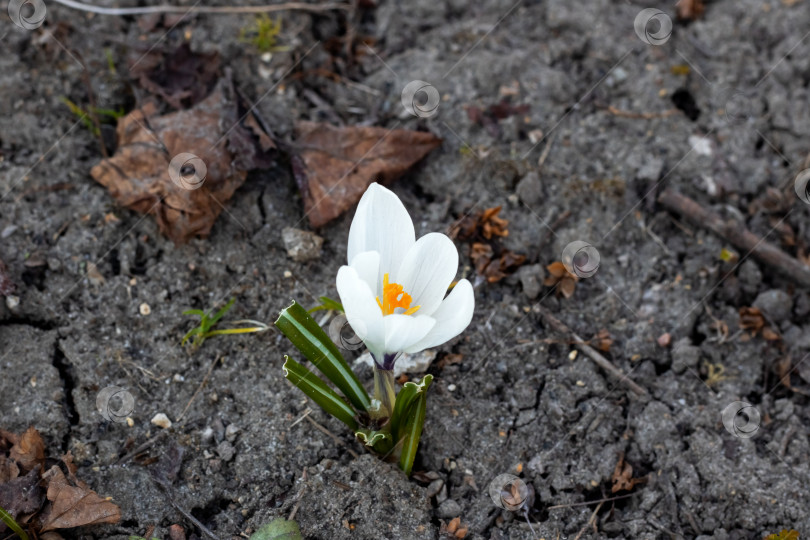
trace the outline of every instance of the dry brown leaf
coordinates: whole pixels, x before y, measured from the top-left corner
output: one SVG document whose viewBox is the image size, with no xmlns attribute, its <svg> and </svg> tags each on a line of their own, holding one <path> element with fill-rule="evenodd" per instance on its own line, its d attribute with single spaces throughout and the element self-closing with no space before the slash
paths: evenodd
<svg viewBox="0 0 810 540">
<path fill-rule="evenodd" d="M 119 522 L 121 515 L 120 508 L 109 500 L 100 497 L 83 482 L 77 479 L 71 471 L 70 481 L 58 466 L 53 466 L 41 477 L 48 484 L 46 497 L 51 502 L 40 515 L 41 531 L 70 528 L 87 525 Z"/>
<path fill-rule="evenodd" d="M 544 281 L 544 286 L 557 286 L 557 295 L 562 296 L 567 299 L 571 297 L 575 290 L 576 284 L 579 278 L 575 274 L 569 273 L 564 264 L 559 261 L 555 261 L 546 267 L 549 272 L 549 274 Z"/>
<path fill-rule="evenodd" d="M 460 364 L 463 360 L 463 355 L 456 353 L 449 353 L 443 357 L 438 361 L 437 366 L 440 369 L 450 365 Z"/>
<path fill-rule="evenodd" d="M 192 52 L 189 42 L 183 42 L 180 46 L 171 51 L 152 48 L 146 53 L 140 50 L 134 50 L 130 67 L 130 75 L 137 80 L 140 86 L 152 94 L 157 96 L 176 109 L 188 108 L 200 102 L 211 90 L 216 82 L 220 63 L 219 55 L 216 51 L 208 54 Z"/>
<path fill-rule="evenodd" d="M 38 510 L 41 506 L 44 500 L 44 493 L 42 489 L 39 485 L 40 475 L 40 468 L 36 467 L 25 475 L 14 478 L 6 482 L 0 482 L 0 506 L 10 513 L 15 519 L 22 514 L 29 514 Z"/>
<path fill-rule="evenodd" d="M 781 339 L 780 335 L 767 325 L 767 321 L 759 309 L 755 307 L 743 307 L 739 309 L 740 323 L 740 328 L 750 332 L 748 339 L 760 333 L 765 340 L 772 341 L 776 341 Z M 747 337 L 744 334 L 743 338 Z"/>
<path fill-rule="evenodd" d="M 27 473 L 38 465 L 44 465 L 45 457 L 45 443 L 37 430 L 32 426 L 20 437 L 19 442 L 12 447 L 9 454 L 10 459 L 14 460 L 22 471 Z"/>
<path fill-rule="evenodd" d="M 491 239 L 493 236 L 508 237 L 508 220 L 498 217 L 498 214 L 503 207 L 499 206 L 485 210 L 479 220 L 482 235 L 487 239 Z"/>
<path fill-rule="evenodd" d="M 114 156 L 99 163 L 90 171 L 93 178 L 106 187 L 120 203 L 137 211 L 154 215 L 162 232 L 177 243 L 182 243 L 197 235 L 207 236 L 225 203 L 245 180 L 246 171 L 234 166 L 234 157 L 226 147 L 232 134 L 245 129 L 230 120 L 237 118 L 237 104 L 230 81 L 223 79 L 215 91 L 206 99 L 191 109 L 160 116 L 154 104 L 148 104 L 120 119 L 117 130 L 119 146 Z M 178 158 L 179 154 L 192 154 L 205 164 L 202 168 L 200 161 Z M 174 158 L 175 177 L 174 181 L 170 175 L 170 164 Z M 201 168 L 205 169 L 205 176 L 201 179 Z"/>
<path fill-rule="evenodd" d="M 643 482 L 644 478 L 633 478 L 633 467 L 624 460 L 624 453 L 620 454 L 620 455 L 611 477 L 612 486 L 611 491 L 615 493 L 622 490 L 630 491 L 634 488 L 636 484 Z"/>
<path fill-rule="evenodd" d="M 2 484 L 18 477 L 20 472 L 19 468 L 14 461 L 8 458 L 4 455 L 0 454 L 0 484 Z M 1 503 L 0 506 L 4 506 Z"/>
<path fill-rule="evenodd" d="M 705 6 L 703 0 L 678 0 L 676 7 L 678 18 L 682 20 L 695 20 L 703 14 L 705 10 Z"/>
<path fill-rule="evenodd" d="M 293 157 L 293 171 L 304 202 L 304 210 L 313 228 L 321 227 L 353 206 L 373 181 L 388 185 L 398 178 L 443 141 L 431 133 L 406 130 L 391 130 L 379 127 L 336 127 L 325 123 L 299 122 L 296 127 L 298 154 Z"/>
<path fill-rule="evenodd" d="M 596 348 L 604 352 L 609 352 L 612 345 L 614 341 L 611 336 L 608 330 L 602 328 L 591 340 L 591 344 Z"/>
<path fill-rule="evenodd" d="M 790 375 L 792 371 L 792 360 L 789 354 L 775 363 L 775 370 L 781 384 L 792 391 L 793 388 L 790 379 Z"/>
</svg>

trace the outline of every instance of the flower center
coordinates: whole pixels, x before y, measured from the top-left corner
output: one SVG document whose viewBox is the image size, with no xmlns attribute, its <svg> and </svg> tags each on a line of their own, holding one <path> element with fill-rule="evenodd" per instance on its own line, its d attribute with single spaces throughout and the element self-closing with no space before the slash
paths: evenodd
<svg viewBox="0 0 810 540">
<path fill-rule="evenodd" d="M 389 273 L 384 274 L 382 302 L 378 296 L 376 300 L 384 316 L 393 314 L 397 308 L 401 308 L 405 309 L 404 315 L 410 315 L 416 312 L 421 306 L 410 307 L 413 298 L 408 294 L 404 292 L 402 285 L 395 283 L 389 283 Z"/>
</svg>

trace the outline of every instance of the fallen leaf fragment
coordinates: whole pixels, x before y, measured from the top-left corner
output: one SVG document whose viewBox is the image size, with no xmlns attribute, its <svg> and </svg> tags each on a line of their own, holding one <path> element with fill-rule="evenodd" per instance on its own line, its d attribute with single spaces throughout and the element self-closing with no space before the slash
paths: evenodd
<svg viewBox="0 0 810 540">
<path fill-rule="evenodd" d="M 51 502 L 45 509 L 40 517 L 41 531 L 70 528 L 87 525 L 118 522 L 121 517 L 120 508 L 110 501 L 99 496 L 83 482 L 77 479 L 72 471 L 70 481 L 58 466 L 53 466 L 41 477 L 48 484 L 46 497 Z"/>
<path fill-rule="evenodd" d="M 678 18 L 682 20 L 695 20 L 701 16 L 705 10 L 705 6 L 703 0 L 678 0 L 676 7 Z"/>
<path fill-rule="evenodd" d="M 10 449 L 9 458 L 15 461 L 23 472 L 27 472 L 33 469 L 38 465 L 44 465 L 45 457 L 45 444 L 42 438 L 38 432 L 34 427 L 29 427 L 20 438 L 18 442 Z"/>
<path fill-rule="evenodd" d="M 207 236 L 224 205 L 246 178 L 247 171 L 236 164 L 244 165 L 241 155 L 230 152 L 230 142 L 239 139 L 242 147 L 248 130 L 239 123 L 237 99 L 229 78 L 224 78 L 210 96 L 192 108 L 160 116 L 155 105 L 150 103 L 120 119 L 117 128 L 119 146 L 114 156 L 99 163 L 90 171 L 93 178 L 106 187 L 120 203 L 137 211 L 154 215 L 162 232 L 176 243 L 183 243 L 195 236 Z"/>
<path fill-rule="evenodd" d="M 555 261 L 546 267 L 549 272 L 549 276 L 544 281 L 544 286 L 557 286 L 557 295 L 562 296 L 567 299 L 573 295 L 579 277 L 569 272 L 561 261 Z"/>
<path fill-rule="evenodd" d="M 631 491 L 637 484 L 645 481 L 645 478 L 633 478 L 633 467 L 624 460 L 624 453 L 620 454 L 620 455 L 611 477 L 612 486 L 611 488 L 612 494 L 622 490 Z"/>
<path fill-rule="evenodd" d="M 740 323 L 740 328 L 750 332 L 750 338 L 760 333 L 765 340 L 772 341 L 780 340 L 779 334 L 769 327 L 765 318 L 761 311 L 755 307 L 743 307 L 739 309 Z"/>
<path fill-rule="evenodd" d="M 388 185 L 398 178 L 443 141 L 431 133 L 406 130 L 391 130 L 379 127 L 336 127 L 329 124 L 304 121 L 296 125 L 296 145 L 298 153 L 293 158 L 293 171 L 304 202 L 304 210 L 313 228 L 321 227 L 353 206 L 373 181 Z"/>
<path fill-rule="evenodd" d="M 0 483 L 0 506 L 12 515 L 15 519 L 22 514 L 28 514 L 36 511 L 41 507 L 44 497 L 44 493 L 42 489 L 39 485 L 40 475 L 40 468 L 36 467 L 25 475 Z"/>
<path fill-rule="evenodd" d="M 473 215 L 466 215 L 455 223 L 450 233 L 450 237 L 471 241 L 470 258 L 478 274 L 485 277 L 489 283 L 494 283 L 515 272 L 526 260 L 525 256 L 502 247 L 498 241 L 499 238 L 508 236 L 508 225 L 509 221 L 498 216 L 502 206 L 489 208 Z"/>
<path fill-rule="evenodd" d="M 211 90 L 216 82 L 220 62 L 219 53 L 196 53 L 192 51 L 189 42 L 184 42 L 174 50 L 151 49 L 145 54 L 139 50 L 134 50 L 129 69 L 131 76 L 137 80 L 140 86 L 152 94 L 157 96 L 176 109 L 187 108 L 201 102 Z"/>
</svg>

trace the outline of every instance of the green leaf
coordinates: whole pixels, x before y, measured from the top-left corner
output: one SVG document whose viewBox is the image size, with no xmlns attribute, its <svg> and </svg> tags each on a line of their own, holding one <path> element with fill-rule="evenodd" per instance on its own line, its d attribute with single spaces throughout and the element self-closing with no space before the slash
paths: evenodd
<svg viewBox="0 0 810 540">
<path fill-rule="evenodd" d="M 285 356 L 285 361 L 283 368 L 285 377 L 328 413 L 345 423 L 353 430 L 358 430 L 358 425 L 354 417 L 355 412 L 336 392 L 329 387 L 315 374 L 304 367 L 288 356 Z"/>
<path fill-rule="evenodd" d="M 307 313 L 312 313 L 321 310 L 333 310 L 337 311 L 344 312 L 344 309 L 341 303 L 326 296 L 322 296 L 318 298 L 321 300 L 322 304 L 312 308 Z"/>
<path fill-rule="evenodd" d="M 399 429 L 405 419 L 404 417 L 408 412 L 415 399 L 417 399 L 420 393 L 426 392 L 433 379 L 433 375 L 426 374 L 419 383 L 410 382 L 406 382 L 396 397 L 394 410 L 390 420 L 390 430 L 396 440 L 400 439 Z"/>
<path fill-rule="evenodd" d="M 0 506 L 0 519 L 13 531 L 18 535 L 21 540 L 28 540 L 28 536 L 16 521 L 11 514 L 10 514 L 4 509 Z"/>
<path fill-rule="evenodd" d="M 370 405 L 369 396 L 332 341 L 311 316 L 299 305 L 294 301 L 290 306 L 282 310 L 275 324 L 302 354 L 336 386 L 349 400 L 358 411 L 367 412 Z"/>
<path fill-rule="evenodd" d="M 372 448 L 376 452 L 380 454 L 388 454 L 393 447 L 393 439 L 389 431 L 385 430 L 375 430 L 363 428 L 356 431 L 355 434 L 356 438 L 365 445 Z"/>
<path fill-rule="evenodd" d="M 303 540 L 299 526 L 295 521 L 289 521 L 283 518 L 276 518 L 271 523 L 261 526 L 256 532 L 251 535 L 249 540 Z"/>
<path fill-rule="evenodd" d="M 400 434 L 398 441 L 402 441 L 402 447 L 400 457 L 400 468 L 409 476 L 410 476 L 418 447 L 424 422 L 426 410 L 427 393 L 426 390 L 431 382 L 426 380 L 425 391 L 421 391 L 408 409 L 406 418 L 399 428 Z M 424 383 L 427 376 L 422 379 Z"/>
<path fill-rule="evenodd" d="M 181 313 L 184 315 L 197 315 L 201 317 L 205 317 L 205 313 L 203 310 L 195 309 L 190 309 L 192 310 L 187 310 Z"/>
<path fill-rule="evenodd" d="M 216 313 L 213 318 L 210 319 L 210 323 L 209 328 L 215 325 L 231 308 L 235 302 L 236 298 L 232 298 L 231 300 Z"/>
</svg>

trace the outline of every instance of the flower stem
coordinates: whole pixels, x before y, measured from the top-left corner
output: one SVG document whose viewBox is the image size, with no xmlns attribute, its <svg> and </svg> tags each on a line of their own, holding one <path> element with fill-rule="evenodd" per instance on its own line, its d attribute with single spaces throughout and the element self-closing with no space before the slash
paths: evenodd
<svg viewBox="0 0 810 540">
<path fill-rule="evenodd" d="M 393 370 L 387 370 L 381 369 L 375 365 L 374 372 L 374 398 L 380 401 L 381 405 L 380 410 L 380 414 L 390 418 L 394 409 L 395 400 L 394 377 Z"/>
</svg>

